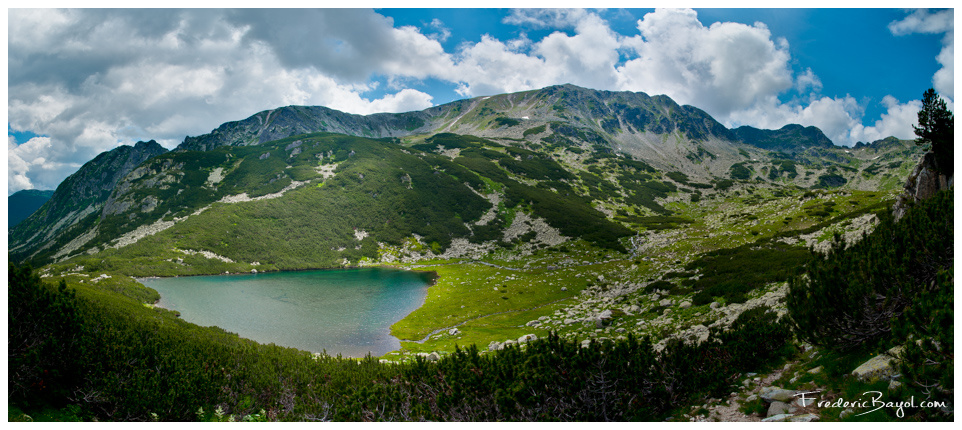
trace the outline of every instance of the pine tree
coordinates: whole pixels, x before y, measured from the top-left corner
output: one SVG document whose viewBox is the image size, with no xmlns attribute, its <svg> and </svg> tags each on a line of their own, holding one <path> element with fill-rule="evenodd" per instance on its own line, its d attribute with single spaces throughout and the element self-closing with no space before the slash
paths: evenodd
<svg viewBox="0 0 962 430">
<path fill-rule="evenodd" d="M 804 275 L 792 279 L 787 303 L 798 338 L 836 350 L 847 350 L 874 343 L 887 338 L 892 333 L 892 325 L 909 304 L 917 303 L 924 291 L 936 282 L 940 272 L 951 268 L 953 254 L 952 193 L 943 191 L 913 207 L 898 223 L 886 214 L 873 232 L 854 245 L 848 246 L 838 238 L 827 255 L 818 256 L 806 266 Z"/>
<path fill-rule="evenodd" d="M 941 172 L 950 177 L 953 175 L 954 167 L 953 159 L 954 129 L 954 117 L 952 112 L 947 109 L 946 102 L 936 94 L 934 89 L 929 88 L 923 95 L 922 108 L 918 113 L 918 126 L 913 126 L 915 133 L 918 137 L 916 141 L 916 145 L 931 144 L 931 149 L 935 154 L 937 163 Z"/>
</svg>

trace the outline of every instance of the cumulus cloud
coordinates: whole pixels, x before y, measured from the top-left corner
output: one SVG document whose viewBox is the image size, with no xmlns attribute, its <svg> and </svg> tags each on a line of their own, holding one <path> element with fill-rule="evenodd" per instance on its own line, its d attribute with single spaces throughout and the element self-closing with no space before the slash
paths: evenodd
<svg viewBox="0 0 962 430">
<path fill-rule="evenodd" d="M 103 10 L 10 9 L 9 13 L 8 68 L 9 128 L 45 136 L 25 142 L 8 142 L 10 192 L 27 187 L 51 188 L 82 163 L 118 145 L 154 138 L 170 149 L 189 135 L 204 134 L 219 124 L 283 105 L 322 105 L 352 113 L 399 112 L 428 108 L 434 101 L 431 95 L 411 87 L 429 79 L 451 84 L 461 96 L 477 96 L 534 89 L 557 84 L 570 83 L 596 89 L 640 91 L 667 95 L 680 103 L 699 106 L 724 124 L 776 128 L 791 122 L 821 127 L 837 144 L 853 144 L 890 134 L 909 139 L 915 103 L 884 99 L 885 114 L 872 125 L 863 126 L 864 107 L 849 96 L 822 96 L 822 82 L 811 68 L 795 75 L 787 41 L 775 38 L 765 24 L 716 23 L 705 27 L 694 10 L 659 9 L 637 20 L 635 34 L 619 34 L 596 12 L 577 9 L 514 9 L 502 21 L 520 29 L 556 30 L 536 41 L 520 31 L 508 41 L 486 34 L 447 53 L 441 44 L 452 32 L 438 19 L 424 25 L 424 30 L 411 26 L 395 26 L 392 19 L 371 10 L 221 10 L 217 9 Z M 953 29 L 951 12 L 917 11 L 889 26 L 892 34 L 944 33 L 941 68 L 933 78 L 934 87 L 952 103 Z M 787 103 L 779 98 L 793 89 L 796 95 Z"/>
<path fill-rule="evenodd" d="M 783 40 L 773 40 L 767 27 L 759 22 L 752 26 L 735 23 L 716 23 L 706 27 L 698 21 L 696 11 L 662 9 L 645 15 L 636 25 L 640 34 L 625 42 L 637 53 L 637 58 L 628 61 L 618 69 L 621 89 L 668 95 L 680 103 L 698 106 L 714 116 L 724 118 L 734 111 L 747 108 L 761 100 L 791 88 L 793 83 L 787 43 Z"/>
<path fill-rule="evenodd" d="M 394 28 L 391 20 L 371 10 L 352 9 L 242 9 L 230 11 L 227 15 L 228 22 L 247 29 L 243 36 L 245 40 L 265 43 L 281 63 L 288 68 L 312 67 L 325 74 L 349 82 L 364 82 L 373 74 L 397 74 L 415 77 L 425 77 L 431 75 L 444 75 L 450 68 L 450 59 L 438 41 L 420 33 L 416 28 L 408 26 Z"/>
<path fill-rule="evenodd" d="M 769 97 L 748 108 L 732 113 L 729 118 L 734 125 L 750 125 L 760 128 L 776 129 L 788 124 L 799 124 L 805 126 L 816 126 L 837 145 L 851 146 L 858 142 L 870 142 L 892 136 L 910 140 L 914 135 L 912 125 L 916 123 L 917 113 L 922 104 L 916 100 L 903 103 L 891 96 L 883 97 L 882 104 L 886 110 L 871 126 L 863 125 L 864 109 L 853 97 L 848 95 L 841 97 L 814 96 L 804 104 L 798 102 L 784 103 L 773 97 Z"/>
<path fill-rule="evenodd" d="M 583 19 L 590 14 L 583 9 L 535 9 L 525 8 L 523 9 L 512 9 L 510 13 L 501 21 L 507 24 L 539 28 L 569 29 L 574 27 Z"/>
<path fill-rule="evenodd" d="M 8 145 L 8 193 L 27 188 L 55 188 L 62 179 L 101 152 L 140 140 L 154 139 L 170 149 L 188 135 L 204 134 L 223 122 L 244 118 L 258 111 L 291 104 L 322 105 L 353 113 L 398 112 L 423 109 L 432 106 L 432 96 L 413 89 L 401 89 L 374 99 L 363 95 L 375 87 L 367 81 L 371 74 L 414 76 L 443 75 L 446 57 L 437 41 L 420 34 L 414 27 L 393 28 L 391 21 L 371 11 L 348 10 L 303 13 L 287 10 L 256 16 L 213 10 L 99 10 L 11 9 L 9 15 L 8 125 L 13 131 L 28 131 L 45 137 Z M 381 58 L 364 55 L 367 51 L 383 54 Z M 320 25 L 308 25 L 314 18 Z"/>
<path fill-rule="evenodd" d="M 954 100 L 954 10 L 950 9 L 932 13 L 923 9 L 915 11 L 904 19 L 891 22 L 888 27 L 892 34 L 898 36 L 916 33 L 943 34 L 942 48 L 936 59 L 942 67 L 933 75 L 933 87 L 941 96 Z"/>
</svg>

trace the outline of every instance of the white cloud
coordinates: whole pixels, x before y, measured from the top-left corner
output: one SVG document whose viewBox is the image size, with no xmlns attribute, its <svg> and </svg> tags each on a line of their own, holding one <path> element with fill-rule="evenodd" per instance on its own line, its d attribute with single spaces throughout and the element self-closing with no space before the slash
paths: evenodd
<svg viewBox="0 0 962 430">
<path fill-rule="evenodd" d="M 501 41 L 487 35 L 483 35 L 480 42 L 462 49 L 457 64 L 460 86 L 457 92 L 464 96 L 484 95 L 520 91 L 536 88 L 551 80 L 551 71 L 546 70 L 544 60 L 514 50 Z"/>
<path fill-rule="evenodd" d="M 799 93 L 805 93 L 809 90 L 814 93 L 820 93 L 823 87 L 821 80 L 814 74 L 809 67 L 806 71 L 797 77 L 795 87 Z"/>
<path fill-rule="evenodd" d="M 916 33 L 943 34 L 942 49 L 936 59 L 942 67 L 933 75 L 933 85 L 935 90 L 944 97 L 954 100 L 954 10 L 952 9 L 931 13 L 927 10 L 921 9 L 915 11 L 904 19 L 891 22 L 888 27 L 892 34 L 898 36 Z"/>
<path fill-rule="evenodd" d="M 512 9 L 509 15 L 504 18 L 502 22 L 508 24 L 538 28 L 570 29 L 578 25 L 589 13 L 582 9 Z"/>
<path fill-rule="evenodd" d="M 706 28 L 698 21 L 696 11 L 661 9 L 644 16 L 637 26 L 640 34 L 625 43 L 637 53 L 637 58 L 627 61 L 619 70 L 621 89 L 668 95 L 680 103 L 698 106 L 714 116 L 723 119 L 733 111 L 746 108 L 761 100 L 780 93 L 792 87 L 792 80 L 787 42 L 773 41 L 769 30 L 761 22 L 751 26 L 735 23 L 716 23 Z"/>
<path fill-rule="evenodd" d="M 804 105 L 797 103 L 782 103 L 774 97 L 767 98 L 747 109 L 735 112 L 729 117 L 732 123 L 738 125 L 751 125 L 758 128 L 776 129 L 788 124 L 800 124 L 804 126 L 816 126 L 837 145 L 852 146 L 857 142 L 870 142 L 892 136 L 902 139 L 914 139 L 914 132 L 912 125 L 916 123 L 917 113 L 921 106 L 918 100 L 902 103 L 890 96 L 884 97 L 882 103 L 886 110 L 874 124 L 869 126 L 863 125 L 864 109 L 853 97 L 847 95 L 843 97 L 814 97 Z"/>
<path fill-rule="evenodd" d="M 446 27 L 442 21 L 436 18 L 428 24 L 428 27 L 438 32 L 426 36 L 432 39 L 437 40 L 441 42 L 445 42 L 451 35 L 450 29 Z"/>
<path fill-rule="evenodd" d="M 9 49 L 8 122 L 11 129 L 48 136 L 8 147 L 8 193 L 29 187 L 54 188 L 65 177 L 99 153 L 121 145 L 152 138 L 172 149 L 187 135 L 204 134 L 224 122 L 244 118 L 258 111 L 294 104 L 321 105 L 353 113 L 396 112 L 424 109 L 431 106 L 432 96 L 413 89 L 399 89 L 374 99 L 363 94 L 375 87 L 366 80 L 369 74 L 408 76 L 451 75 L 451 61 L 438 42 L 422 35 L 413 27 L 392 28 L 390 20 L 370 11 L 311 11 L 298 20 L 298 11 L 279 11 L 245 20 L 228 12 L 213 10 L 10 10 Z M 271 34 L 271 28 L 254 28 L 289 20 L 301 27 L 277 26 L 287 33 Z M 307 59 L 295 61 L 298 47 L 306 49 Z M 301 38 L 309 43 L 286 45 Z M 310 25 L 313 18 L 322 25 Z M 350 61 L 364 56 L 363 62 Z"/>
<path fill-rule="evenodd" d="M 436 19 L 423 31 L 411 26 L 395 27 L 392 20 L 371 10 L 341 9 L 220 10 L 216 9 L 110 10 L 10 9 L 8 35 L 8 127 L 48 137 L 8 146 L 10 192 L 29 186 L 51 188 L 82 163 L 115 146 L 153 138 L 171 149 L 187 135 L 204 134 L 223 122 L 244 118 L 258 111 L 286 105 L 321 105 L 357 114 L 419 110 L 431 106 L 433 97 L 410 86 L 428 78 L 451 83 L 461 96 L 474 96 L 528 90 L 566 82 L 595 89 L 643 91 L 652 95 L 665 94 L 680 103 L 701 107 L 724 124 L 776 128 L 792 122 L 821 127 L 834 142 L 846 145 L 890 132 L 901 138 L 914 121 L 913 104 L 885 99 L 886 113 L 871 126 L 862 126 L 864 110 L 852 97 L 822 97 L 822 82 L 811 68 L 795 76 L 787 42 L 774 38 L 765 24 L 716 23 L 706 27 L 692 10 L 656 10 L 636 22 L 637 34 L 617 34 L 597 13 L 578 9 L 515 9 L 502 21 L 526 29 L 559 29 L 537 41 L 522 32 L 509 41 L 482 34 L 480 41 L 463 43 L 453 52 L 446 52 L 440 42 L 450 38 L 450 29 Z M 943 48 L 937 59 L 943 65 L 933 78 L 934 87 L 951 102 L 953 83 L 953 25 L 951 12 L 918 11 L 889 26 L 893 34 L 944 33 Z M 791 102 L 780 102 L 778 97 L 793 89 L 798 93 Z M 380 84 L 379 97 L 369 96 Z"/>
</svg>

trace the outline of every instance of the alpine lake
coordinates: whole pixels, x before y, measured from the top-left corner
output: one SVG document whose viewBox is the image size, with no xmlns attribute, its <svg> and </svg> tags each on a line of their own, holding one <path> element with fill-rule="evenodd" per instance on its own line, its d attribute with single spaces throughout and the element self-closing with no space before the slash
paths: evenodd
<svg viewBox="0 0 962 430">
<path fill-rule="evenodd" d="M 390 326 L 421 306 L 434 276 L 430 273 L 376 268 L 279 272 L 249 274 L 139 279 L 141 283 L 156 290 L 162 296 L 158 306 L 179 312 L 184 320 L 203 326 L 216 326 L 245 338 L 259 342 L 348 357 L 380 356 L 400 347 L 400 341 L 390 334 Z"/>
</svg>

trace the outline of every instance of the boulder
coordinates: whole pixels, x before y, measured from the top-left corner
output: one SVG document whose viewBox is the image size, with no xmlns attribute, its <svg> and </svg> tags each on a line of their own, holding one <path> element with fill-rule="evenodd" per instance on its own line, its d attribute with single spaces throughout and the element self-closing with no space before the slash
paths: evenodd
<svg viewBox="0 0 962 430">
<path fill-rule="evenodd" d="M 767 387 L 763 387 L 758 394 L 764 401 L 771 403 L 776 401 L 785 402 L 791 402 L 795 397 L 795 391 L 785 389 L 775 386 L 771 386 Z"/>
<path fill-rule="evenodd" d="M 436 352 L 431 352 L 431 353 L 427 355 L 426 359 L 431 362 L 435 362 L 440 360 L 440 355 Z"/>
<path fill-rule="evenodd" d="M 789 418 L 789 422 L 808 422 L 819 421 L 819 416 L 815 414 L 803 414 L 805 415 L 800 415 Z"/>
<path fill-rule="evenodd" d="M 897 346 L 884 353 L 876 356 L 857 367 L 852 373 L 857 379 L 864 382 L 868 382 L 876 380 L 889 380 L 896 373 L 894 360 L 901 352 L 902 346 Z"/>
<path fill-rule="evenodd" d="M 518 338 L 518 343 L 525 343 L 531 341 L 537 340 L 537 336 L 534 334 L 527 334 Z"/>
<path fill-rule="evenodd" d="M 692 303 L 689 301 L 684 301 L 678 306 L 682 309 L 686 309 L 690 307 L 691 307 Z"/>
<path fill-rule="evenodd" d="M 779 415 L 786 414 L 790 413 L 790 404 L 780 401 L 775 401 L 770 404 L 766 417 L 771 417 Z"/>
<path fill-rule="evenodd" d="M 780 422 L 785 421 L 794 416 L 791 414 L 786 414 L 781 414 L 769 417 L 762 419 L 762 422 Z"/>
<path fill-rule="evenodd" d="M 493 341 L 489 343 L 488 347 L 488 351 L 494 351 L 502 349 L 502 347 L 501 343 L 496 341 Z"/>
<path fill-rule="evenodd" d="M 541 321 L 537 320 L 533 320 L 526 323 L 526 326 L 531 327 L 536 327 L 541 325 L 542 323 Z"/>
<path fill-rule="evenodd" d="M 453 328 L 449 330 L 448 334 L 452 336 L 460 334 L 460 332 L 458 328 Z"/>
</svg>

